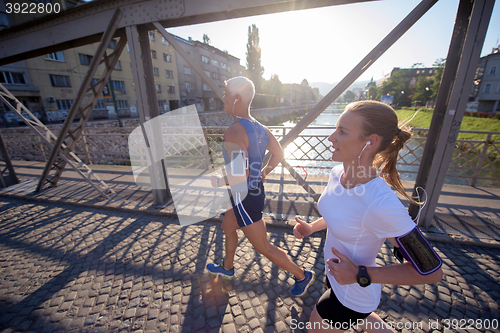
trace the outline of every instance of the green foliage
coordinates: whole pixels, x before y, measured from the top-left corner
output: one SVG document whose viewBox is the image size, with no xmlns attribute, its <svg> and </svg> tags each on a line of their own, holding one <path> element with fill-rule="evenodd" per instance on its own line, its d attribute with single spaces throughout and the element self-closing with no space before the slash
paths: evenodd
<svg viewBox="0 0 500 333">
<path fill-rule="evenodd" d="M 435 72 L 433 79 L 432 92 L 431 98 L 435 98 L 436 97 L 439 90 L 443 72 L 444 72 L 444 67 L 446 60 L 445 58 L 439 58 L 441 59 L 437 59 L 433 66 L 436 70 L 436 74 Z"/>
<path fill-rule="evenodd" d="M 431 97 L 433 93 L 432 88 L 434 81 L 433 79 L 424 77 L 418 77 L 414 90 L 414 93 L 412 99 L 413 102 L 419 102 L 423 105 L 427 104 L 426 103 Z"/>
<path fill-rule="evenodd" d="M 250 25 L 248 28 L 247 57 L 247 68 L 249 75 L 249 79 L 254 83 L 257 93 L 262 92 L 263 77 L 264 69 L 261 64 L 261 53 L 260 44 L 259 31 L 255 24 Z"/>
<path fill-rule="evenodd" d="M 344 95 L 344 102 L 346 103 L 350 103 L 354 101 L 356 97 L 356 96 L 352 91 L 348 90 L 347 90 Z"/>
<path fill-rule="evenodd" d="M 415 108 L 405 108 L 396 110 L 396 112 L 400 121 L 404 121 L 414 117 L 408 124 L 412 127 L 417 128 L 429 128 L 431 122 L 433 109 Z M 463 118 L 460 130 L 465 131 L 483 131 L 500 132 L 500 119 L 496 118 L 486 118 L 471 116 Z M 460 133 L 458 137 L 460 139 L 475 140 L 485 140 L 485 134 L 465 133 Z M 500 135 L 494 135 L 492 140 L 500 141 Z M 417 110 L 421 110 L 420 111 L 416 113 Z"/>
<path fill-rule="evenodd" d="M 377 89 L 376 85 L 372 85 L 369 87 L 368 94 L 368 99 L 371 100 L 376 100 L 377 96 Z"/>
<path fill-rule="evenodd" d="M 413 90 L 409 88 L 410 78 L 406 77 L 407 70 L 401 69 L 394 72 L 391 77 L 386 80 L 378 89 L 377 99 L 380 100 L 382 95 L 393 95 L 394 97 L 393 104 L 398 107 L 407 106 L 411 106 L 411 97 L 413 93 Z"/>
</svg>

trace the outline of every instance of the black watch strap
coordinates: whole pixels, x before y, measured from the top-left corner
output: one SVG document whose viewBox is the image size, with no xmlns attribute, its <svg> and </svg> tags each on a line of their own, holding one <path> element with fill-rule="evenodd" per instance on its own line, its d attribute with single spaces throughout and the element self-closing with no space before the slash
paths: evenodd
<svg viewBox="0 0 500 333">
<path fill-rule="evenodd" d="M 366 287 L 370 285 L 371 284 L 371 280 L 368 274 L 366 266 L 359 265 L 359 271 L 357 276 L 357 280 L 358 284 L 362 287 Z"/>
</svg>

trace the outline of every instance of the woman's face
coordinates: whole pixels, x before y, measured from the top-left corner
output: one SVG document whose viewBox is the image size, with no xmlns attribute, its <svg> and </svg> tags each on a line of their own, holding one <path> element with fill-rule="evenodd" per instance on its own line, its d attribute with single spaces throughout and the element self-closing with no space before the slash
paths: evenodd
<svg viewBox="0 0 500 333">
<path fill-rule="evenodd" d="M 357 162 L 358 157 L 360 154 L 367 141 L 362 139 L 361 125 L 363 120 L 363 117 L 352 111 L 346 110 L 339 118 L 336 126 L 336 130 L 332 133 L 328 139 L 332 144 L 332 160 L 338 162 L 346 163 L 353 162 Z"/>
</svg>

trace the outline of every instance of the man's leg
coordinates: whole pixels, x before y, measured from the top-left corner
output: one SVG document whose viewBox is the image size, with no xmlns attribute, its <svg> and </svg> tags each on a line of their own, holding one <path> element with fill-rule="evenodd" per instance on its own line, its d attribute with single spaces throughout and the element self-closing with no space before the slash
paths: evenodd
<svg viewBox="0 0 500 333">
<path fill-rule="evenodd" d="M 266 227 L 264 221 L 260 220 L 242 228 L 245 235 L 252 244 L 257 252 L 265 256 L 276 265 L 294 275 L 296 279 L 301 280 L 305 278 L 304 270 L 294 263 L 290 258 L 285 251 L 269 243 L 266 231 Z"/>
<path fill-rule="evenodd" d="M 224 268 L 228 270 L 232 269 L 234 264 L 234 258 L 236 250 L 238 243 L 238 237 L 237 230 L 239 227 L 233 209 L 229 209 L 225 214 L 221 225 L 225 235 L 225 251 Z"/>
</svg>

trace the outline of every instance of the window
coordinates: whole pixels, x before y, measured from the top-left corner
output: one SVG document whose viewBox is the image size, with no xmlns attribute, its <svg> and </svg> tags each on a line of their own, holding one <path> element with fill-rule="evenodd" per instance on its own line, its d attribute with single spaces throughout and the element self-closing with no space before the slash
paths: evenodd
<svg viewBox="0 0 500 333">
<path fill-rule="evenodd" d="M 9 84 L 21 85 L 25 85 L 26 83 L 24 76 L 24 74 L 20 72 L 0 72 L 0 83 Z"/>
<path fill-rule="evenodd" d="M 117 104 L 117 108 L 120 109 L 128 109 L 128 101 L 126 100 L 116 100 Z"/>
<path fill-rule="evenodd" d="M 209 77 L 211 77 L 211 72 L 209 71 L 204 70 L 205 74 Z"/>
<path fill-rule="evenodd" d="M 171 55 L 169 54 L 163 53 L 164 61 L 169 62 L 171 62 Z"/>
<path fill-rule="evenodd" d="M 188 92 L 190 92 L 193 88 L 193 84 L 190 82 L 185 82 L 185 87 Z"/>
<path fill-rule="evenodd" d="M 80 54 L 79 53 L 79 57 L 81 65 L 90 65 L 91 62 L 93 58 L 94 57 L 90 55 Z"/>
<path fill-rule="evenodd" d="M 60 52 L 51 53 L 46 55 L 45 58 L 46 60 L 50 60 L 55 61 L 65 62 L 63 51 L 58 51 Z"/>
<path fill-rule="evenodd" d="M 497 88 L 496 92 L 499 93 L 500 93 L 500 82 L 497 87 Z"/>
<path fill-rule="evenodd" d="M 152 59 L 157 59 L 156 51 L 155 50 L 151 50 L 152 55 Z"/>
<path fill-rule="evenodd" d="M 219 79 L 219 74 L 214 72 L 212 72 L 212 79 Z"/>
<path fill-rule="evenodd" d="M 94 108 L 94 110 L 105 110 L 107 109 L 104 101 L 102 100 L 98 100 Z"/>
<path fill-rule="evenodd" d="M 203 90 L 206 91 L 211 91 L 210 87 L 206 84 L 204 82 L 203 86 Z"/>
<path fill-rule="evenodd" d="M 154 76 L 159 76 L 159 69 L 157 68 L 153 68 L 154 72 Z"/>
<path fill-rule="evenodd" d="M 226 64 L 221 62 L 220 65 L 220 66 L 222 69 L 226 69 L 227 67 L 227 65 Z"/>
<path fill-rule="evenodd" d="M 61 87 L 71 87 L 70 80 L 69 76 L 57 75 L 53 75 L 51 74 L 49 75 L 52 86 Z"/>
<path fill-rule="evenodd" d="M 122 70 L 121 61 L 117 61 L 117 62 L 114 69 L 117 70 L 121 71 Z"/>
<path fill-rule="evenodd" d="M 229 66 L 228 65 L 227 70 L 230 74 L 231 70 L 231 67 Z"/>
<path fill-rule="evenodd" d="M 59 110 L 63 110 L 68 111 L 70 110 L 73 103 L 73 100 L 56 100 L 57 104 Z"/>
<path fill-rule="evenodd" d="M 151 41 L 155 41 L 155 32 L 150 31 L 149 33 L 149 37 Z"/>
<path fill-rule="evenodd" d="M 490 93 L 491 89 L 491 84 L 488 83 L 488 85 L 487 83 L 484 89 L 484 93 Z"/>
<path fill-rule="evenodd" d="M 169 70 L 165 70 L 166 79 L 167 78 L 174 78 L 173 73 L 173 71 Z"/>
<path fill-rule="evenodd" d="M 189 67 L 184 67 L 184 74 L 189 75 L 191 75 L 191 68 Z"/>
<path fill-rule="evenodd" d="M 125 90 L 125 88 L 124 81 L 112 81 L 112 84 L 113 90 Z"/>
<path fill-rule="evenodd" d="M 168 91 L 169 94 L 175 94 L 175 86 L 169 86 Z"/>
<path fill-rule="evenodd" d="M 117 41 L 115 40 L 111 40 L 109 44 L 108 43 L 108 48 L 115 49 L 117 44 Z"/>
<path fill-rule="evenodd" d="M 212 59 L 212 65 L 218 67 L 219 65 L 217 60 Z"/>
<path fill-rule="evenodd" d="M 490 70 L 489 75 L 495 75 L 497 70 L 497 66 L 492 66 Z"/>
<path fill-rule="evenodd" d="M 202 62 L 203 63 L 209 64 L 210 63 L 210 59 L 207 57 L 203 55 L 201 56 Z"/>
<path fill-rule="evenodd" d="M 168 41 L 162 36 L 161 39 L 161 43 L 164 45 L 168 45 L 166 46 L 170 45 Z"/>
<path fill-rule="evenodd" d="M 8 17 L 6 13 L 2 12 L 0 14 L 0 26 L 8 27 L 9 26 Z"/>
<path fill-rule="evenodd" d="M 158 100 L 158 106 L 160 109 L 164 109 L 164 104 L 163 100 Z"/>
<path fill-rule="evenodd" d="M 156 85 L 156 91 L 157 93 L 161 93 L 161 85 Z"/>
</svg>

